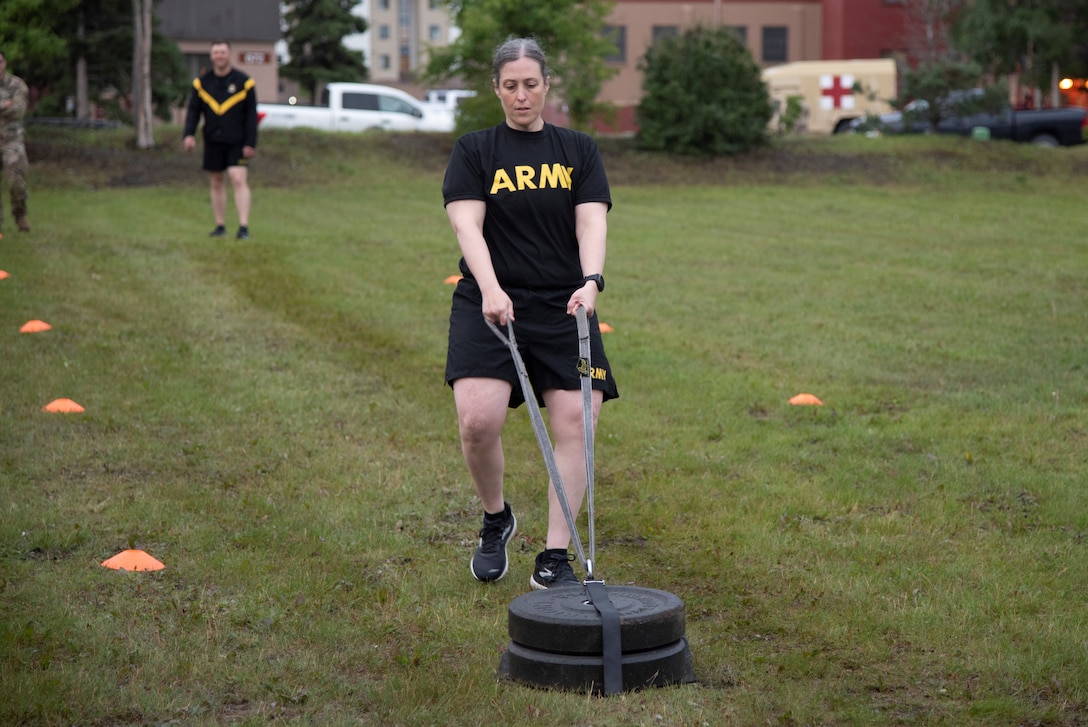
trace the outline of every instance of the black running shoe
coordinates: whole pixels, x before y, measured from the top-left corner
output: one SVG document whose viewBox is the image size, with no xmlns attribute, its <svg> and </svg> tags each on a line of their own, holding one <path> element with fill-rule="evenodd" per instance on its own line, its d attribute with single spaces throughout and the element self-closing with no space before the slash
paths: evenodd
<svg viewBox="0 0 1088 727">
<path fill-rule="evenodd" d="M 239 228 L 236 234 L 236 240 L 246 240 L 250 239 L 248 228 L 244 226 Z"/>
<path fill-rule="evenodd" d="M 478 580 L 486 582 L 497 581 L 505 575 L 508 568 L 507 545 L 516 533 L 516 520 L 508 504 L 505 504 L 504 512 L 495 517 L 485 515 L 482 528 L 479 532 L 479 543 L 471 561 L 470 568 L 473 576 Z"/>
<path fill-rule="evenodd" d="M 226 236 L 226 228 L 222 225 L 217 225 L 214 230 L 207 235 L 212 238 L 221 238 Z"/>
<path fill-rule="evenodd" d="M 533 589 L 542 590 L 563 587 L 581 586 L 582 582 L 576 577 L 570 564 L 574 560 L 574 556 L 565 550 L 553 550 L 545 551 L 537 555 L 534 570 L 530 580 L 530 585 Z"/>
</svg>

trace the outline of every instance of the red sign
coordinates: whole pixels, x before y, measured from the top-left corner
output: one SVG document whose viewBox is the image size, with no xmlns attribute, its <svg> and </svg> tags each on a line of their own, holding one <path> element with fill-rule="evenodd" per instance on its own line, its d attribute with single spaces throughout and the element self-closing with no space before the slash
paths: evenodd
<svg viewBox="0 0 1088 727">
<path fill-rule="evenodd" d="M 265 65 L 271 63 L 272 58 L 270 53 L 259 51 L 243 51 L 239 53 L 239 59 L 242 64 L 251 65 Z"/>
<path fill-rule="evenodd" d="M 821 95 L 832 98 L 832 108 L 839 108 L 843 107 L 842 98 L 853 95 L 852 85 L 846 87 L 841 76 L 833 76 L 831 82 L 830 87 L 825 86 L 821 91 Z"/>
</svg>

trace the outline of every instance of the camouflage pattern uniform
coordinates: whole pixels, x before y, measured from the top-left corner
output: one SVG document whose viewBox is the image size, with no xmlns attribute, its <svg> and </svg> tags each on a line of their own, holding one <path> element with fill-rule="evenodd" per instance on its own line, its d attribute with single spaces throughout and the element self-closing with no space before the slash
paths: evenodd
<svg viewBox="0 0 1088 727">
<path fill-rule="evenodd" d="M 28 164 L 24 141 L 24 131 L 22 121 L 28 105 L 28 87 L 23 80 L 6 72 L 0 79 L 0 165 L 9 190 L 12 214 L 19 229 L 23 231 L 29 231 L 29 225 L 26 218 L 28 194 L 26 180 Z M 3 204 L 0 196 L 0 226 L 3 221 Z"/>
</svg>

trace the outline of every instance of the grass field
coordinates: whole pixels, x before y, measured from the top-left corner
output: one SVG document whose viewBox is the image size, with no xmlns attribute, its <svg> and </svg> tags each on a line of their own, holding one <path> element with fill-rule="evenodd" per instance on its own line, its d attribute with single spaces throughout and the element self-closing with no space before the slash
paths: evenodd
<svg viewBox="0 0 1088 727">
<path fill-rule="evenodd" d="M 0 723 L 7 725 L 701 725 L 1088 725 L 1088 253 L 1083 216 L 1088 148 L 1052 150 L 945 138 L 792 140 L 741 159 L 708 162 L 654 157 L 612 140 L 602 145 L 613 185 L 606 291 L 598 305 L 622 398 L 604 408 L 597 441 L 597 572 L 608 581 L 668 590 L 684 600 L 697 683 L 601 698 L 497 682 L 509 601 L 523 592 L 545 529 L 544 467 L 523 409 L 507 423 L 508 496 L 521 520 L 509 577 L 492 586 L 473 582 L 467 569 L 481 515 L 460 456 L 451 394 L 442 381 L 450 286 L 459 256 L 441 205 L 440 181 L 450 139 L 265 133 L 253 172 L 252 240 L 213 241 L 205 180 L 170 129 L 151 153 L 126 149 L 124 136 L 33 130 L 30 235 L 16 234 L 8 219 L 0 252 L 0 348 Z M 157 573 L 117 573 L 98 564 L 127 547 L 142 548 L 167 564 Z M 85 414 L 46 414 L 41 407 L 60 396 L 80 402 Z M 800 391 L 820 396 L 823 407 L 789 406 Z M 52 324 L 47 333 L 18 333 L 31 318 Z"/>
</svg>

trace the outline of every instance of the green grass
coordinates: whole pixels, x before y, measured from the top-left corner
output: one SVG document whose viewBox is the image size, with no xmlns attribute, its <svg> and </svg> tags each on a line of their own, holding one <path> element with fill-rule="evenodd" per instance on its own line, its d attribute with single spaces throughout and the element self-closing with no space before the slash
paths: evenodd
<svg viewBox="0 0 1088 727">
<path fill-rule="evenodd" d="M 524 410 L 512 414 L 507 428 L 508 494 L 522 521 L 509 578 L 485 587 L 467 573 L 480 513 L 460 455 L 451 395 L 442 382 L 450 287 L 458 256 L 439 193 L 449 140 L 266 133 L 253 175 L 252 241 L 212 241 L 205 179 L 168 129 L 159 148 L 142 156 L 116 135 L 33 130 L 30 236 L 9 232 L 0 242 L 0 323 L 0 723 L 18 725 L 266 724 L 877 725 L 1083 725 L 1088 718 L 1088 495 L 1083 486 L 1088 469 L 1088 257 L 1081 218 L 1088 148 L 1051 150 L 950 139 L 841 139 L 790 141 L 741 159 L 706 162 L 644 155 L 612 140 L 603 145 L 615 193 L 601 318 L 616 329 L 605 338 L 622 396 L 603 412 L 597 444 L 598 571 L 609 581 L 670 590 L 684 600 L 698 683 L 601 699 L 496 682 L 509 601 L 525 591 L 528 569 L 545 533 L 544 468 Z M 167 564 L 159 573 L 115 573 L 97 564 L 126 547 L 141 547 Z M 46 415 L 40 407 L 61 396 L 86 406 L 82 415 Z M 786 400 L 803 390 L 821 397 L 824 407 L 791 407 Z M 17 333 L 33 317 L 53 324 L 46 334 Z"/>
</svg>

